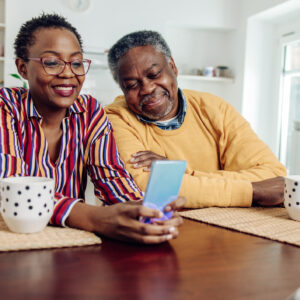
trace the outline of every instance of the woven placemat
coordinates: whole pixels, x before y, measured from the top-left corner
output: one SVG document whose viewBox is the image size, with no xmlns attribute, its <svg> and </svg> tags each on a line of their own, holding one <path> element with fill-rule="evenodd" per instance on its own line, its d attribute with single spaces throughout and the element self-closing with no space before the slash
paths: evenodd
<svg viewBox="0 0 300 300">
<path fill-rule="evenodd" d="M 242 232 L 278 241 L 298 246 L 300 246 L 300 222 L 296 221 L 290 219 L 285 208 L 221 208 L 211 207 L 213 208 L 208 208 L 185 211 L 180 213 L 183 217 L 219 226 L 236 230 Z"/>
<path fill-rule="evenodd" d="M 0 252 L 9 251 L 13 251 L 35 249 L 60 248 L 63 247 L 84 246 L 88 245 L 101 244 L 101 239 L 92 233 L 80 230 L 69 228 L 62 228 L 58 227 L 48 226 L 42 231 L 37 233 L 27 234 L 21 234 L 10 232 L 6 225 L 1 216 L 0 217 Z"/>
</svg>

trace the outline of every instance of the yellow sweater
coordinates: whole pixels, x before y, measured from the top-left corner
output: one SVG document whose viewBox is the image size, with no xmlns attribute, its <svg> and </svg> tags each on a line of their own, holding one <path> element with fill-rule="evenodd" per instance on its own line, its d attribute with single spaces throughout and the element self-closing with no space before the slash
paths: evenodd
<svg viewBox="0 0 300 300">
<path fill-rule="evenodd" d="M 186 207 L 195 208 L 210 206 L 237 206 L 246 207 L 252 205 L 252 187 L 251 182 L 258 181 L 273 177 L 286 175 L 286 170 L 269 149 L 257 136 L 250 127 L 249 123 L 228 103 L 219 97 L 210 94 L 187 90 L 183 90 L 187 103 L 187 109 L 184 121 L 180 128 L 171 131 L 163 130 L 152 124 L 145 124 L 139 121 L 134 114 L 129 111 L 123 96 L 117 97 L 114 102 L 105 108 L 114 129 L 114 134 L 121 157 L 126 164 L 126 168 L 132 175 L 139 186 L 145 191 L 149 175 L 143 168 L 134 169 L 129 161 L 132 153 L 149 150 L 169 159 L 187 160 L 187 168 L 179 194 L 187 198 Z"/>
</svg>

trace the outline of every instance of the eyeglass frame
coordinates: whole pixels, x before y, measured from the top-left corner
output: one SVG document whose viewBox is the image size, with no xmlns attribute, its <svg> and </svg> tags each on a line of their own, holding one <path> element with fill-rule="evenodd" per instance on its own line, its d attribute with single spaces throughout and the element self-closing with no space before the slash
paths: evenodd
<svg viewBox="0 0 300 300">
<path fill-rule="evenodd" d="M 64 62 L 64 66 L 61 72 L 60 72 L 56 74 L 50 74 L 46 71 L 45 66 L 43 60 L 50 58 L 48 57 L 40 57 L 38 58 L 26 58 L 26 60 L 28 60 L 39 61 L 42 65 L 45 72 L 49 75 L 55 76 L 59 75 L 63 73 L 65 69 L 67 64 L 71 65 L 70 66 L 70 69 L 75 76 L 83 76 L 87 74 L 89 70 L 91 62 L 93 62 L 89 59 L 79 59 L 71 61 L 66 61 L 62 59 L 56 58 L 55 59 L 59 60 Z M 83 61 L 87 61 L 89 64 L 87 70 L 84 74 L 79 75 L 74 72 L 71 64 L 76 61 L 79 61 L 77 60 Z"/>
</svg>

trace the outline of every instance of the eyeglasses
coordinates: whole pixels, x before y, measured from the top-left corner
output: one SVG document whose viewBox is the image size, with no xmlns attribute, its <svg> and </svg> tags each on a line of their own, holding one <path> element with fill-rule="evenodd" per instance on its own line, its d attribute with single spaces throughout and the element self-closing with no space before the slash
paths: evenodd
<svg viewBox="0 0 300 300">
<path fill-rule="evenodd" d="M 53 57 L 44 57 L 42 58 L 27 58 L 28 60 L 32 60 L 41 62 L 44 69 L 47 74 L 52 75 L 58 75 L 64 72 L 66 65 L 69 64 L 72 72 L 77 76 L 81 76 L 86 75 L 88 71 L 91 63 L 91 60 L 87 59 L 78 59 L 71 61 L 64 61 L 64 60 Z"/>
</svg>

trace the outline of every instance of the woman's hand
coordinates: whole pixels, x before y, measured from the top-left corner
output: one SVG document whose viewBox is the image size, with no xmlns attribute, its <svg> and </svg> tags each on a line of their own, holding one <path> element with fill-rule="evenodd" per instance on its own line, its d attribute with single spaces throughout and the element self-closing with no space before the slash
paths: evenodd
<svg viewBox="0 0 300 300">
<path fill-rule="evenodd" d="M 133 164 L 133 168 L 145 168 L 142 170 L 146 171 L 150 171 L 152 163 L 153 162 L 156 160 L 167 160 L 167 158 L 159 155 L 153 152 L 149 151 L 140 151 L 133 154 L 132 153 L 132 157 L 129 162 Z"/>
<path fill-rule="evenodd" d="M 173 211 L 174 212 L 172 216 L 173 217 L 168 220 L 164 221 L 154 221 L 154 224 L 162 224 L 167 225 L 174 226 L 178 227 L 179 226 L 183 223 L 183 219 L 182 218 L 178 213 L 177 211 L 183 208 L 186 201 L 187 200 L 183 197 L 178 197 L 177 199 L 166 206 L 164 211 L 167 212 Z"/>
<path fill-rule="evenodd" d="M 153 224 L 146 224 L 139 221 L 140 217 L 156 218 L 160 218 L 164 215 L 160 211 L 148 208 L 138 203 L 131 203 L 122 203 L 109 206 L 101 207 L 92 206 L 81 203 L 76 203 L 73 208 L 67 220 L 67 225 L 73 227 L 95 232 L 101 235 L 120 240 L 127 241 L 136 242 L 144 244 L 156 244 L 164 242 L 177 237 L 178 235 L 178 228 L 182 223 L 182 219 L 176 212 L 170 220 L 164 221 L 158 221 Z M 177 209 L 183 206 L 185 200 L 180 198 L 172 203 L 168 209 Z"/>
</svg>

